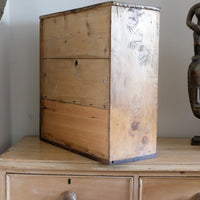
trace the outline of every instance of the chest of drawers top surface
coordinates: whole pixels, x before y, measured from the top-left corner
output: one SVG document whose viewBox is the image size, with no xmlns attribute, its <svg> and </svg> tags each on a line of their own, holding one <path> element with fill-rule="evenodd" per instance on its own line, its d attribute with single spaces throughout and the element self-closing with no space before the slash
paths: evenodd
<svg viewBox="0 0 200 200">
<path fill-rule="evenodd" d="M 191 172 L 200 171 L 200 161 L 199 157 L 200 153 L 200 147 L 190 145 L 190 139 L 182 138 L 158 138 L 158 157 L 153 159 L 112 166 L 106 165 L 86 158 L 63 149 L 61 149 L 50 144 L 40 141 L 38 137 L 31 137 L 27 136 L 20 141 L 0 156 L 0 167 L 8 169 L 10 168 L 29 169 L 57 170 L 87 171 L 100 171 L 104 172 L 107 171 L 114 172 L 112 171 L 125 172 L 143 172 L 147 171 L 149 172 L 153 171 L 162 172 L 181 172 L 179 171 Z"/>
</svg>

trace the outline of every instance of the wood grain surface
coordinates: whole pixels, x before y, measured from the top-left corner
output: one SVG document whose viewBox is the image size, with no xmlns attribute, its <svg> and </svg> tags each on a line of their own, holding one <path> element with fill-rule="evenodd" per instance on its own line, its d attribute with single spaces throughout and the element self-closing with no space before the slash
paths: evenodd
<svg viewBox="0 0 200 200">
<path fill-rule="evenodd" d="M 111 45 L 111 75 L 110 118 L 110 160 L 118 160 L 154 154 L 156 153 L 157 123 L 157 100 L 158 78 L 158 69 L 159 23 L 159 12 L 148 10 L 142 10 L 113 6 L 112 9 Z"/>
<path fill-rule="evenodd" d="M 178 199 L 185 200 L 193 200 L 193 198 L 198 192 L 199 194 L 200 182 L 200 177 L 150 177 L 144 177 L 140 179 L 140 200 L 152 200 L 156 199 L 169 200 L 180 200 Z"/>
<path fill-rule="evenodd" d="M 38 169 L 46 171 L 53 170 L 59 172 L 63 171 L 88 172 L 99 172 L 104 173 L 108 172 L 121 174 L 119 172 L 126 173 L 142 173 L 147 172 L 150 174 L 154 172 L 159 173 L 164 172 L 173 173 L 177 172 L 180 176 L 185 174 L 180 172 L 193 172 L 193 174 L 200 172 L 200 160 L 199 158 L 200 146 L 191 146 L 190 144 L 191 140 L 188 138 L 158 138 L 158 157 L 153 159 L 136 162 L 128 163 L 119 165 L 109 166 L 92 160 L 66 150 L 57 147 L 47 143 L 40 141 L 39 137 L 29 137 L 25 137 L 15 145 L 9 149 L 5 153 L 0 156 L 0 168 L 19 169 L 21 168 L 31 170 Z"/>
<path fill-rule="evenodd" d="M 42 88 L 41 86 L 42 93 L 42 97 L 48 99 L 52 100 L 56 100 L 64 102 L 72 103 L 84 106 L 88 106 L 100 108 L 105 109 L 109 109 L 109 73 L 110 63 L 108 59 L 46 59 L 43 61 L 42 74 L 41 72 L 42 80 Z"/>
<path fill-rule="evenodd" d="M 41 137 L 43 138 L 61 145 L 87 153 L 89 155 L 96 156 L 103 159 L 108 159 L 108 110 L 94 108 L 82 106 L 66 103 L 56 101 L 46 100 L 42 100 L 42 116 Z"/>
<path fill-rule="evenodd" d="M 132 191 L 133 179 L 126 177 L 121 178 L 119 177 L 101 177 L 81 176 L 83 177 L 73 176 L 37 175 L 31 175 L 7 174 L 7 189 L 8 187 L 7 196 L 7 200 L 20 200 L 24 199 L 35 200 L 42 200 L 46 199 L 51 200 L 61 200 L 62 194 L 66 191 L 72 191 L 77 195 L 77 199 L 86 200 L 102 199 L 107 200 L 132 200 Z"/>
<path fill-rule="evenodd" d="M 110 31 L 110 7 L 98 7 L 100 8 L 91 9 L 76 13 L 70 13 L 49 18 L 41 19 L 42 32 L 43 46 L 43 50 L 42 48 L 44 58 L 110 58 L 110 43 L 109 39 Z"/>
</svg>

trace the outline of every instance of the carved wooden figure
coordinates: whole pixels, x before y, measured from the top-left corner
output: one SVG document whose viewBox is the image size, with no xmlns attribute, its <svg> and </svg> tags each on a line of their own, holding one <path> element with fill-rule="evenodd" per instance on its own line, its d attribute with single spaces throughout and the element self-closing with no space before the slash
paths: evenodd
<svg viewBox="0 0 200 200">
<path fill-rule="evenodd" d="M 159 9 L 151 7 L 138 6 L 130 4 L 124 4 L 113 2 L 109 2 L 78 9 L 49 15 L 41 17 L 41 138 L 46 141 L 53 143 L 103 162 L 113 164 L 155 157 L 156 153 L 157 127 L 157 93 L 158 71 L 159 21 Z"/>
<path fill-rule="evenodd" d="M 194 31 L 193 35 L 194 39 L 194 51 L 195 55 L 192 58 L 192 62 L 189 67 L 188 72 L 188 87 L 190 102 L 192 110 L 194 114 L 197 118 L 200 118 L 200 3 L 199 3 L 197 4 L 196 4 L 190 9 L 188 14 L 186 24 L 187 22 L 188 27 Z M 195 24 L 192 20 L 195 15 L 197 18 L 197 24 Z"/>
</svg>

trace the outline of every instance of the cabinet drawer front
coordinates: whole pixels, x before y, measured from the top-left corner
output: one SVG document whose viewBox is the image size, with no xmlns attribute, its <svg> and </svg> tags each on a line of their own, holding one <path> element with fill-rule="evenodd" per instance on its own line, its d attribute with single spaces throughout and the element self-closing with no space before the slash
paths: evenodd
<svg viewBox="0 0 200 200">
<path fill-rule="evenodd" d="M 75 193 L 78 200 L 103 200 L 131 200 L 132 196 L 132 191 L 133 179 L 128 177 L 126 178 L 102 177 L 72 177 L 64 176 L 42 175 L 27 175 L 11 174 L 7 174 L 7 200 L 20 200 L 24 199 L 33 200 L 42 200 L 46 199 L 51 200 L 61 200 L 62 195 L 66 191 L 71 191 Z"/>
<path fill-rule="evenodd" d="M 41 70 L 41 92 L 42 97 L 53 100 L 58 100 L 63 102 L 72 103 L 80 105 L 93 107 L 107 109 L 109 108 L 109 59 L 45 59 L 43 63 Z"/>
<path fill-rule="evenodd" d="M 110 53 L 110 16 L 110 7 L 103 7 L 101 8 L 97 8 L 75 13 L 62 14 L 58 16 L 49 17 L 41 20 L 41 45 L 43 57 L 48 58 L 55 58 L 78 57 L 89 57 L 108 58 Z"/>
<path fill-rule="evenodd" d="M 189 200 L 193 199 L 196 194 L 200 192 L 200 178 L 194 177 L 142 177 L 144 178 L 140 178 L 140 200 L 153 200 L 157 199 L 162 200 Z"/>
</svg>

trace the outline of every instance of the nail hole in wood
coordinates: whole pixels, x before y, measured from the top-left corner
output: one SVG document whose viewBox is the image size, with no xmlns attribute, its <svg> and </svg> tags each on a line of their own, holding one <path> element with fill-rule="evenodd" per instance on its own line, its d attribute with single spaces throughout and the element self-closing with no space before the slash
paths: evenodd
<svg viewBox="0 0 200 200">
<path fill-rule="evenodd" d="M 71 179 L 68 179 L 68 184 L 71 184 Z"/>
<path fill-rule="evenodd" d="M 78 60 L 75 60 L 75 66 L 79 65 L 78 64 Z"/>
</svg>

